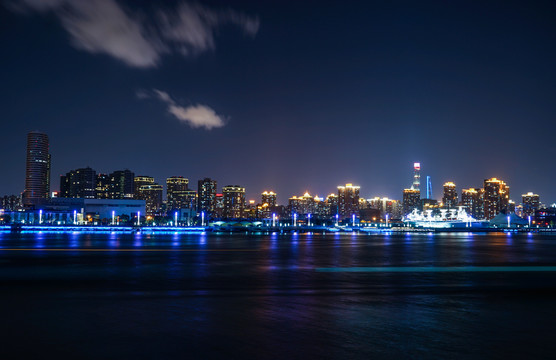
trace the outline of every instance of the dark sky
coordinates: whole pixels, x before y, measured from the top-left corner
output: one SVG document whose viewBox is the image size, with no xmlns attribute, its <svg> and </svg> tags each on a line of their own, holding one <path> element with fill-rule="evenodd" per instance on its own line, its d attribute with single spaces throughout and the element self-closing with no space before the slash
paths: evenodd
<svg viewBox="0 0 556 360">
<path fill-rule="evenodd" d="M 542 203 L 556 202 L 556 10 L 556 2 L 462 1 L 359 1 L 254 1 L 161 2 L 110 0 L 23 0 L 15 2 L 3 1 L 0 10 L 0 105 L 2 110 L 0 194 L 20 193 L 24 187 L 25 137 L 29 130 L 45 131 L 51 140 L 53 190 L 59 187 L 59 175 L 75 168 L 89 166 L 103 173 L 128 167 L 137 174 L 154 176 L 161 184 L 171 175 L 184 175 L 195 185 L 199 177 L 214 177 L 219 185 L 238 184 L 247 188 L 248 198 L 258 199 L 261 190 L 277 190 L 280 203 L 307 190 L 322 196 L 336 191 L 336 186 L 349 182 L 360 185 L 363 197 L 385 196 L 401 199 L 401 189 L 411 184 L 413 161 L 422 162 L 422 176 L 431 175 L 436 198 L 440 196 L 442 183 L 451 180 L 461 187 L 480 187 L 485 178 L 497 176 L 510 184 L 512 199 L 520 203 L 520 194 L 530 190 L 540 194 Z"/>
</svg>

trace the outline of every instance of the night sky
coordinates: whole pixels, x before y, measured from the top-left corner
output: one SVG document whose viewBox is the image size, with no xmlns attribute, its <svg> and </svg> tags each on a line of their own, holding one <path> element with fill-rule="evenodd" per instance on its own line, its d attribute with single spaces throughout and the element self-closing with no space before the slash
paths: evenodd
<svg viewBox="0 0 556 360">
<path fill-rule="evenodd" d="M 52 158 L 52 190 L 58 190 L 60 174 L 87 165 L 102 173 L 127 168 L 139 175 L 151 175 L 161 184 L 171 175 L 189 177 L 193 190 L 201 177 L 215 178 L 219 187 L 233 183 L 247 187 L 248 199 L 258 199 L 262 190 L 277 190 L 279 203 L 287 203 L 287 197 L 305 192 L 325 196 L 347 181 L 360 185 L 363 197 L 386 196 L 400 200 L 402 188 L 411 186 L 413 161 L 422 162 L 422 176 L 431 175 L 435 197 L 440 198 L 442 183 L 453 180 L 458 187 L 481 187 L 485 177 L 500 177 L 509 184 L 512 200 L 521 203 L 521 193 L 534 190 L 547 205 L 556 201 L 556 20 L 556 2 L 462 1 L 352 1 L 205 1 L 201 2 L 97 0 L 0 0 L 0 105 L 2 110 L 0 195 L 20 193 L 24 188 L 26 132 L 37 129 L 49 134 Z"/>
</svg>

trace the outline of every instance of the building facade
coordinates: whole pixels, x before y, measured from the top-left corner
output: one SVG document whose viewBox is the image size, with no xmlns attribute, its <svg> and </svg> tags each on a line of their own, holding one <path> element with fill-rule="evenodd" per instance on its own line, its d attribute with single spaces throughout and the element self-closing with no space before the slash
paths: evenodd
<svg viewBox="0 0 556 360">
<path fill-rule="evenodd" d="M 141 185 L 138 191 L 138 200 L 145 200 L 145 209 L 147 215 L 155 215 L 160 214 L 162 208 L 163 200 L 163 186 L 158 184 L 149 184 L 147 185 Z"/>
<path fill-rule="evenodd" d="M 461 197 L 462 205 L 467 213 L 474 218 L 479 220 L 484 219 L 484 202 L 483 204 L 484 191 L 483 189 L 475 188 L 470 188 L 466 189 L 462 189 L 462 193 Z"/>
<path fill-rule="evenodd" d="M 96 198 L 97 176 L 96 171 L 89 167 L 73 170 L 60 177 L 60 188 L 59 197 L 68 198 L 81 198 L 92 199 Z"/>
<path fill-rule="evenodd" d="M 245 188 L 237 185 L 230 185 L 223 187 L 223 218 L 242 218 L 244 214 L 245 204 Z"/>
<path fill-rule="evenodd" d="M 415 209 L 419 209 L 420 205 L 420 190 L 415 189 L 411 188 L 412 189 L 404 189 L 402 196 L 403 212 L 403 216 L 405 216 L 412 212 Z"/>
<path fill-rule="evenodd" d="M 49 151 L 49 139 L 47 135 L 43 133 L 34 131 L 27 134 L 26 166 L 25 189 L 23 193 L 23 205 L 26 207 L 32 207 L 42 200 L 50 198 L 50 175 L 51 157 Z"/>
<path fill-rule="evenodd" d="M 531 192 L 526 193 L 528 194 L 523 194 L 522 196 L 523 216 L 526 217 L 531 216 L 535 216 L 536 211 L 540 208 L 540 196 Z"/>
<path fill-rule="evenodd" d="M 198 189 L 197 194 L 198 198 L 197 211 L 200 212 L 205 212 L 206 215 L 214 215 L 216 211 L 216 204 L 217 184 L 216 180 L 213 180 L 209 178 L 205 178 L 198 181 Z"/>
<path fill-rule="evenodd" d="M 450 209 L 455 208 L 458 206 L 458 197 L 455 183 L 451 182 L 446 182 L 443 186 L 443 197 L 442 199 L 443 207 L 446 208 Z"/>
<path fill-rule="evenodd" d="M 135 174 L 131 171 L 126 169 L 113 172 L 109 175 L 110 181 L 109 198 L 114 199 L 134 199 L 134 182 Z"/>
<path fill-rule="evenodd" d="M 344 186 L 338 186 L 338 213 L 341 218 L 350 218 L 354 214 L 359 215 L 359 198 L 360 186 L 355 186 L 349 183 Z"/>
<path fill-rule="evenodd" d="M 167 178 L 166 182 L 167 196 L 167 205 L 168 209 L 172 210 L 185 209 L 194 209 L 195 207 L 196 195 L 195 191 L 188 189 L 189 179 L 179 176 L 175 176 Z"/>
<path fill-rule="evenodd" d="M 501 212 L 504 212 L 508 210 L 509 200 L 509 186 L 507 186 L 505 182 L 496 178 L 489 179 L 484 179 L 484 218 L 488 220 L 493 218 Z"/>
</svg>

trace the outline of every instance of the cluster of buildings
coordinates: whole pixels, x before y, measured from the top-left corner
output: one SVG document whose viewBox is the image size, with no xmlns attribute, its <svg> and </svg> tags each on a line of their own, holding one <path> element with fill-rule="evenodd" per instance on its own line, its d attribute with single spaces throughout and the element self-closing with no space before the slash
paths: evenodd
<svg viewBox="0 0 556 360">
<path fill-rule="evenodd" d="M 288 221 L 323 223 L 356 220 L 360 223 L 394 222 L 399 221 L 415 210 L 431 212 L 462 207 L 476 220 L 489 220 L 501 213 L 514 212 L 521 217 L 533 217 L 540 225 L 556 221 L 556 209 L 543 206 L 538 195 L 529 193 L 523 195 L 521 204 L 517 205 L 510 200 L 509 186 L 503 181 L 496 178 L 485 179 L 481 188 L 463 188 L 459 197 L 455 182 L 446 182 L 443 186 L 443 195 L 440 201 L 433 199 L 430 177 L 426 176 L 426 193 L 421 197 L 421 168 L 419 163 L 414 164 L 412 186 L 403 190 L 401 201 L 382 197 L 366 199 L 360 196 L 360 187 L 352 184 L 337 186 L 337 191 L 325 197 L 313 196 L 307 192 L 303 195 L 290 197 L 286 205 L 279 205 L 275 191 L 266 191 L 261 194 L 260 201 L 246 201 L 245 188 L 238 185 L 226 185 L 218 192 L 217 181 L 210 178 L 204 178 L 197 181 L 197 189 L 191 189 L 189 180 L 181 175 L 166 178 L 165 184 L 158 184 L 152 176 L 138 175 L 127 169 L 114 171 L 110 173 L 100 173 L 89 167 L 74 169 L 61 176 L 59 191 L 51 193 L 49 140 L 47 135 L 39 132 L 30 132 L 27 137 L 27 149 L 25 189 L 21 196 L 12 195 L 1 198 L 0 208 L 3 216 L 7 214 L 16 222 L 85 223 L 141 223 L 145 221 L 172 221 L 186 224 L 213 219 L 229 220 L 278 218 Z"/>
</svg>

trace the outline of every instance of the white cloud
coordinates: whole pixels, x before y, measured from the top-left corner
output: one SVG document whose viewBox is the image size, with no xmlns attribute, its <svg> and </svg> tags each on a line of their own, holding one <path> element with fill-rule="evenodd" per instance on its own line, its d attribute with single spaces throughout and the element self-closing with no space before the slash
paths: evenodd
<svg viewBox="0 0 556 360">
<path fill-rule="evenodd" d="M 43 13 L 52 12 L 58 17 L 66 31 L 70 34 L 71 42 L 76 48 L 93 53 L 101 53 L 109 55 L 133 67 L 146 68 L 158 66 L 162 56 L 169 53 L 178 52 L 185 56 L 197 55 L 203 52 L 215 49 L 215 30 L 221 25 L 232 24 L 242 29 L 246 35 L 254 36 L 258 31 L 259 19 L 233 10 L 216 11 L 196 3 L 181 2 L 176 9 L 155 9 L 155 17 L 126 8 L 117 0 L 14 0 L 9 3 L 10 8 L 19 12 L 37 11 Z"/>
<path fill-rule="evenodd" d="M 154 97 L 166 104 L 168 113 L 169 113 L 177 119 L 185 123 L 194 128 L 203 128 L 209 130 L 225 126 L 225 119 L 219 115 L 211 108 L 205 105 L 198 104 L 185 107 L 178 104 L 174 101 L 168 93 L 157 89 L 153 89 L 152 96 L 143 90 L 137 91 L 136 96 L 141 99 L 144 99 L 150 97 Z"/>
<path fill-rule="evenodd" d="M 203 105 L 198 105 L 185 107 L 174 105 L 169 105 L 168 111 L 178 119 L 187 123 L 194 128 L 204 128 L 208 130 L 215 128 L 223 127 L 225 125 L 223 120 L 220 116 L 216 114 L 214 110 L 207 106 Z"/>
</svg>

